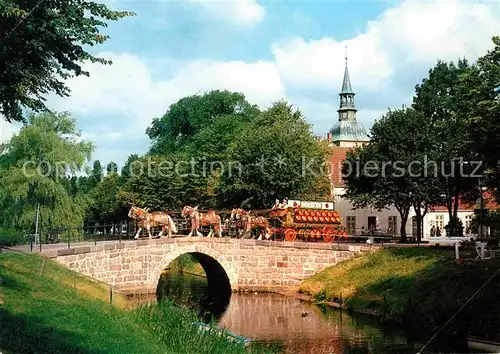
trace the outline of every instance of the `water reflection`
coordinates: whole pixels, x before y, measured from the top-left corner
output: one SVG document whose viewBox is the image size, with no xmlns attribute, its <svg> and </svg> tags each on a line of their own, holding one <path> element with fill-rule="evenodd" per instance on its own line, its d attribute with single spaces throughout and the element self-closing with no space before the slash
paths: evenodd
<svg viewBox="0 0 500 354">
<path fill-rule="evenodd" d="M 317 305 L 276 294 L 235 294 L 231 300 L 230 306 L 219 322 L 219 324 L 239 334 L 265 342 L 278 341 L 282 342 L 290 353 L 363 353 L 386 352 L 391 351 L 412 353 L 416 352 L 414 345 L 401 333 L 393 333 L 385 336 L 380 329 L 367 323 L 362 323 L 348 315 L 337 311 L 328 310 L 322 311 Z"/>
<path fill-rule="evenodd" d="M 233 294 L 227 309 L 218 302 L 216 291 L 210 291 L 205 278 L 176 273 L 163 277 L 158 287 L 157 296 L 159 300 L 165 296 L 184 303 L 196 304 L 199 313 L 204 321 L 209 321 L 212 315 L 218 320 L 219 325 L 233 332 L 260 342 L 279 342 L 283 344 L 287 353 L 310 354 L 343 353 L 415 353 L 419 351 L 425 341 L 415 341 L 408 333 L 398 329 L 381 327 L 374 319 L 356 316 L 354 317 L 336 310 L 324 309 L 310 303 L 276 294 Z M 452 345 L 453 348 L 445 349 L 444 352 L 467 352 L 467 347 Z M 430 345 L 428 352 L 435 352 L 440 349 Z"/>
<path fill-rule="evenodd" d="M 188 305 L 196 311 L 201 320 L 207 323 L 214 319 L 218 321 L 227 309 L 227 304 L 224 298 L 218 294 L 217 289 L 209 288 L 206 277 L 197 276 L 175 271 L 171 271 L 163 273 L 157 286 L 156 297 L 158 302 L 164 298 L 168 298 L 176 302 Z"/>
</svg>

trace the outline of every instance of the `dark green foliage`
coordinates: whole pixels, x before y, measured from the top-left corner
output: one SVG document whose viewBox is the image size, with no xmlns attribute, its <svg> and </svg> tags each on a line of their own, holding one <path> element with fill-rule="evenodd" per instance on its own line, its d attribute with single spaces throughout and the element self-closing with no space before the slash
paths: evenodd
<svg viewBox="0 0 500 354">
<path fill-rule="evenodd" d="M 464 85 L 463 80 L 475 70 L 464 60 L 459 60 L 457 64 L 439 61 L 434 68 L 429 71 L 429 76 L 423 80 L 421 84 L 416 86 L 416 93 L 413 106 L 417 111 L 422 112 L 427 119 L 426 125 L 429 129 L 429 134 L 432 138 L 428 147 L 428 151 L 434 151 L 433 160 L 439 165 L 439 182 L 445 197 L 444 203 L 448 208 L 450 220 L 457 218 L 458 207 L 461 196 L 475 189 L 477 185 L 477 177 L 471 179 L 470 175 L 474 170 L 475 166 L 471 164 L 464 164 L 463 161 L 477 161 L 477 155 L 471 152 L 472 134 L 471 125 L 471 116 L 473 108 L 468 100 L 468 94 L 471 89 L 470 85 Z M 459 232 L 452 227 L 449 232 Z"/>
<path fill-rule="evenodd" d="M 118 168 L 116 163 L 112 161 L 110 162 L 109 162 L 106 168 L 107 174 L 118 173 Z"/>
<path fill-rule="evenodd" d="M 500 37 L 496 36 L 492 38 L 494 47 L 477 60 L 475 68 L 467 75 L 462 78 L 462 84 L 468 88 L 466 99 L 470 107 L 472 124 L 471 125 L 471 132 L 472 150 L 476 155 L 476 159 L 483 161 L 487 184 L 496 194 L 497 200 L 500 200 L 500 195 L 499 191 L 500 183 L 500 166 L 499 161 L 500 139 Z"/>
<path fill-rule="evenodd" d="M 92 224 L 105 224 L 116 223 L 128 220 L 128 207 L 120 197 L 121 187 L 119 175 L 116 173 L 111 173 L 102 179 L 102 181 L 88 194 L 91 200 L 86 222 Z"/>
<path fill-rule="evenodd" d="M 285 102 L 277 102 L 253 120 L 241 134 L 235 138 L 229 148 L 228 155 L 229 160 L 239 163 L 232 169 L 228 169 L 223 172 L 220 190 L 224 198 L 223 203 L 228 206 L 240 206 L 246 208 L 266 208 L 272 205 L 275 199 L 292 198 L 299 198 L 315 188 L 320 191 L 315 196 L 321 198 L 329 194 L 328 166 L 326 162 L 327 152 L 326 147 L 317 141 L 310 132 L 310 125 L 305 121 L 301 112 L 293 109 Z"/>
<path fill-rule="evenodd" d="M 459 236 L 463 236 L 464 234 L 464 228 L 463 223 L 461 219 L 457 217 L 449 221 L 449 222 L 446 226 L 445 224 L 446 235 L 455 236 L 453 237 Z"/>
<path fill-rule="evenodd" d="M 28 238 L 21 232 L 17 230 L 13 229 L 6 228 L 0 227 L 0 246 L 13 246 L 18 245 L 25 244 L 28 242 Z"/>
<path fill-rule="evenodd" d="M 100 28 L 107 26 L 107 21 L 114 21 L 133 14 L 129 12 L 119 12 L 108 9 L 105 5 L 93 2 L 80 0 L 65 1 L 53 0 L 29 0 L 25 1 L 11 0 L 2 0 L 0 5 L 0 112 L 9 121 L 24 121 L 22 106 L 36 111 L 45 110 L 45 96 L 51 92 L 61 96 L 69 96 L 69 90 L 64 81 L 71 76 L 90 75 L 80 67 L 83 61 L 88 61 L 111 65 L 111 62 L 94 56 L 85 50 L 83 46 L 101 44 L 110 37 L 100 34 Z"/>
<path fill-rule="evenodd" d="M 215 90 L 202 95 L 194 95 L 183 98 L 171 106 L 163 117 L 154 119 L 151 125 L 146 131 L 152 141 L 151 152 L 155 154 L 166 154 L 183 151 L 186 147 L 191 150 L 202 147 L 199 142 L 207 143 L 207 139 L 220 146 L 225 147 L 222 143 L 232 136 L 236 125 L 246 122 L 259 112 L 258 108 L 249 104 L 242 93 Z M 202 150 L 194 150 L 203 156 L 205 145 Z M 229 118 L 218 122 L 221 117 Z M 215 147 L 208 150 L 217 151 Z M 194 138 L 199 133 L 198 139 Z M 229 127 L 229 131 L 224 130 Z"/>
</svg>

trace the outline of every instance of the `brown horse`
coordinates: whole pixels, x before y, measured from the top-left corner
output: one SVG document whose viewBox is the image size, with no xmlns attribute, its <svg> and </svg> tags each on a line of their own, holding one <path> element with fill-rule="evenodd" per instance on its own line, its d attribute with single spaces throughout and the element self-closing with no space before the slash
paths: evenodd
<svg viewBox="0 0 500 354">
<path fill-rule="evenodd" d="M 221 220 L 220 216 L 215 213 L 215 211 L 209 211 L 206 213 L 202 213 L 198 211 L 198 206 L 194 207 L 188 206 L 184 206 L 182 213 L 182 217 L 189 217 L 191 221 L 191 230 L 187 237 L 191 237 L 195 232 L 197 236 L 202 237 L 203 235 L 199 231 L 200 226 L 213 226 L 213 230 L 211 229 L 207 237 L 212 237 L 214 232 L 219 236 L 217 237 L 222 237 L 222 227 Z"/>
<path fill-rule="evenodd" d="M 140 232 L 144 227 L 148 232 L 149 238 L 152 238 L 150 230 L 152 227 L 156 227 L 161 226 L 162 228 L 159 237 L 161 237 L 166 228 L 168 231 L 168 235 L 169 239 L 172 235 L 172 231 L 176 234 L 178 232 L 175 224 L 173 220 L 167 213 L 161 212 L 149 212 L 148 208 L 144 209 L 133 206 L 129 211 L 128 216 L 133 219 L 137 222 L 139 227 L 134 239 L 138 239 Z"/>
<path fill-rule="evenodd" d="M 268 239 L 272 237 L 273 233 L 272 229 L 269 223 L 268 219 L 262 216 L 254 216 L 250 215 L 250 212 L 240 208 L 236 209 L 233 209 L 231 215 L 230 220 L 236 219 L 237 220 L 241 220 L 241 224 L 243 231 L 243 236 L 244 238 L 249 236 L 252 229 L 259 229 L 260 231 L 258 240 L 262 240 L 262 234 L 265 229 L 265 237 Z"/>
</svg>

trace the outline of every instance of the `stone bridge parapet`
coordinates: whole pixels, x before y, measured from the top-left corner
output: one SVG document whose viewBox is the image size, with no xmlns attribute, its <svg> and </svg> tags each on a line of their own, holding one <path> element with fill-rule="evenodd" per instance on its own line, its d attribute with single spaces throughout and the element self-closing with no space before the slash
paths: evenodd
<svg viewBox="0 0 500 354">
<path fill-rule="evenodd" d="M 46 250 L 41 253 L 46 257 L 51 258 L 77 272 L 122 289 L 142 289 L 155 290 L 162 271 L 175 259 L 185 253 L 191 254 L 200 261 L 205 270 L 208 280 L 222 277 L 228 280 L 231 290 L 281 290 L 299 285 L 301 281 L 323 270 L 353 257 L 361 253 L 378 249 L 378 245 L 356 244 L 342 244 L 247 240 L 223 238 L 177 237 L 135 241 L 110 242 L 94 245 L 75 245 L 71 248 Z"/>
</svg>

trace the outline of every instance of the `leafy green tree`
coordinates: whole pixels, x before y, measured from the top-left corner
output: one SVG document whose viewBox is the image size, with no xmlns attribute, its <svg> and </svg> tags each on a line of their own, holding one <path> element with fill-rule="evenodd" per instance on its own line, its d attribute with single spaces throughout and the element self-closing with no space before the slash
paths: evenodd
<svg viewBox="0 0 500 354">
<path fill-rule="evenodd" d="M 118 173 L 118 167 L 116 163 L 112 161 L 110 162 L 109 162 L 106 168 L 107 174 Z"/>
<path fill-rule="evenodd" d="M 344 197 L 348 199 L 358 208 L 371 206 L 379 210 L 392 205 L 400 212 L 401 222 L 400 234 L 402 243 L 406 241 L 406 225 L 411 206 L 415 211 L 417 222 L 417 236 L 420 240 L 422 233 L 422 221 L 430 206 L 441 201 L 441 193 L 437 165 L 433 164 L 434 154 L 431 143 L 433 138 L 432 129 L 428 119 L 421 113 L 413 109 L 406 108 L 398 110 L 390 111 L 372 126 L 370 143 L 353 151 L 348 153 L 342 170 L 347 187 Z"/>
<path fill-rule="evenodd" d="M 66 113 L 29 114 L 27 120 L 28 124 L 22 128 L 18 135 L 13 136 L 7 144 L 7 149 L 2 158 L 0 181 L 0 205 L 3 215 L 2 223 L 7 227 L 14 227 L 21 230 L 31 231 L 33 227 L 37 204 L 40 204 L 40 211 L 41 215 L 40 224 L 41 228 L 67 226 L 78 226 L 82 224 L 85 211 L 87 205 L 85 197 L 80 194 L 73 196 L 61 182 L 69 176 L 76 175 L 90 158 L 93 147 L 91 143 L 79 140 L 80 134 L 76 127 L 75 121 Z"/>
<path fill-rule="evenodd" d="M 111 62 L 94 56 L 85 50 L 85 46 L 103 43 L 110 37 L 100 33 L 100 27 L 107 27 L 107 21 L 114 21 L 134 14 L 130 12 L 119 12 L 108 9 L 105 5 L 90 1 L 76 0 L 67 1 L 49 0 L 29 0 L 25 1 L 13 0 L 2 0 L 0 4 L 0 91 L 0 112 L 9 121 L 24 121 L 21 107 L 27 107 L 35 111 L 46 110 L 44 95 L 52 92 L 62 97 L 69 96 L 70 91 L 63 80 L 73 76 L 90 75 L 80 67 L 85 60 L 105 64 L 111 64 Z"/>
<path fill-rule="evenodd" d="M 275 199 L 292 198 L 298 198 L 303 195 L 310 195 L 310 191 L 322 184 L 323 188 L 320 192 L 320 198 L 330 192 L 328 180 L 329 170 L 326 162 L 327 146 L 317 141 L 311 133 L 310 125 L 306 123 L 301 112 L 293 108 L 285 102 L 281 101 L 275 103 L 268 109 L 252 120 L 242 133 L 237 136 L 229 147 L 228 152 L 228 163 L 222 171 L 221 180 L 218 190 L 222 198 L 220 203 L 226 207 L 237 206 L 248 208 L 267 208 L 273 204 Z"/>
<path fill-rule="evenodd" d="M 424 114 L 429 121 L 433 138 L 430 148 L 436 152 L 434 161 L 440 166 L 440 179 L 441 187 L 445 197 L 445 204 L 448 208 L 450 223 L 447 228 L 452 235 L 459 235 L 461 228 L 458 222 L 458 214 L 459 201 L 464 195 L 477 188 L 477 180 L 469 177 L 474 168 L 471 164 L 464 164 L 465 161 L 476 160 L 471 154 L 471 106 L 467 99 L 467 95 L 471 87 L 463 84 L 463 78 L 470 74 L 473 69 L 466 60 L 459 60 L 457 64 L 439 61 L 434 68 L 429 71 L 429 76 L 423 80 L 421 84 L 416 86 L 416 94 L 414 98 L 413 108 Z"/>
<path fill-rule="evenodd" d="M 127 219 L 127 206 L 120 197 L 121 188 L 119 174 L 112 172 L 104 177 L 97 187 L 92 191 L 91 196 L 92 200 L 87 221 L 88 223 L 99 224 L 107 224 L 120 222 Z"/>
<path fill-rule="evenodd" d="M 171 105 L 163 117 L 154 119 L 147 132 L 152 142 L 150 151 L 154 154 L 167 154 L 175 152 L 182 152 L 188 144 L 192 143 L 191 150 L 197 147 L 206 139 L 220 146 L 219 139 L 225 141 L 224 136 L 225 130 L 210 128 L 213 123 L 218 124 L 217 128 L 227 128 L 232 132 L 236 121 L 247 121 L 258 113 L 258 108 L 249 104 L 243 94 L 226 91 L 215 90 L 204 94 L 185 97 Z M 216 123 L 220 117 L 231 116 L 220 123 Z M 197 142 L 193 142 L 194 138 L 201 130 L 201 135 Z"/>
<path fill-rule="evenodd" d="M 500 37 L 496 36 L 492 38 L 494 48 L 490 50 L 483 56 L 478 59 L 473 70 L 463 77 L 462 83 L 468 90 L 465 100 L 470 108 L 472 121 L 471 128 L 472 138 L 472 150 L 475 154 L 476 160 L 482 161 L 488 187 L 496 193 L 497 200 L 500 200 L 500 193 L 498 193 L 500 185 L 500 168 L 498 151 L 500 151 L 500 122 L 498 118 L 500 115 Z M 478 198 L 477 193 L 473 198 Z"/>
<path fill-rule="evenodd" d="M 184 157 L 177 155 L 173 155 L 168 157 L 160 156 L 147 156 L 141 158 L 134 163 L 132 170 L 132 177 L 127 181 L 122 190 L 121 197 L 122 203 L 126 205 L 133 204 L 148 207 L 152 210 L 177 210 L 186 204 L 193 205 L 204 204 L 200 202 L 204 199 L 204 191 L 206 187 L 206 181 L 200 178 L 202 176 L 196 176 L 196 172 L 191 171 L 191 166 L 182 162 L 186 161 Z"/>
<path fill-rule="evenodd" d="M 121 170 L 121 178 L 124 180 L 126 180 L 130 178 L 132 174 L 131 171 L 132 166 L 134 162 L 135 161 L 139 160 L 139 156 L 136 154 L 131 154 L 127 159 L 124 165 Z"/>
</svg>

